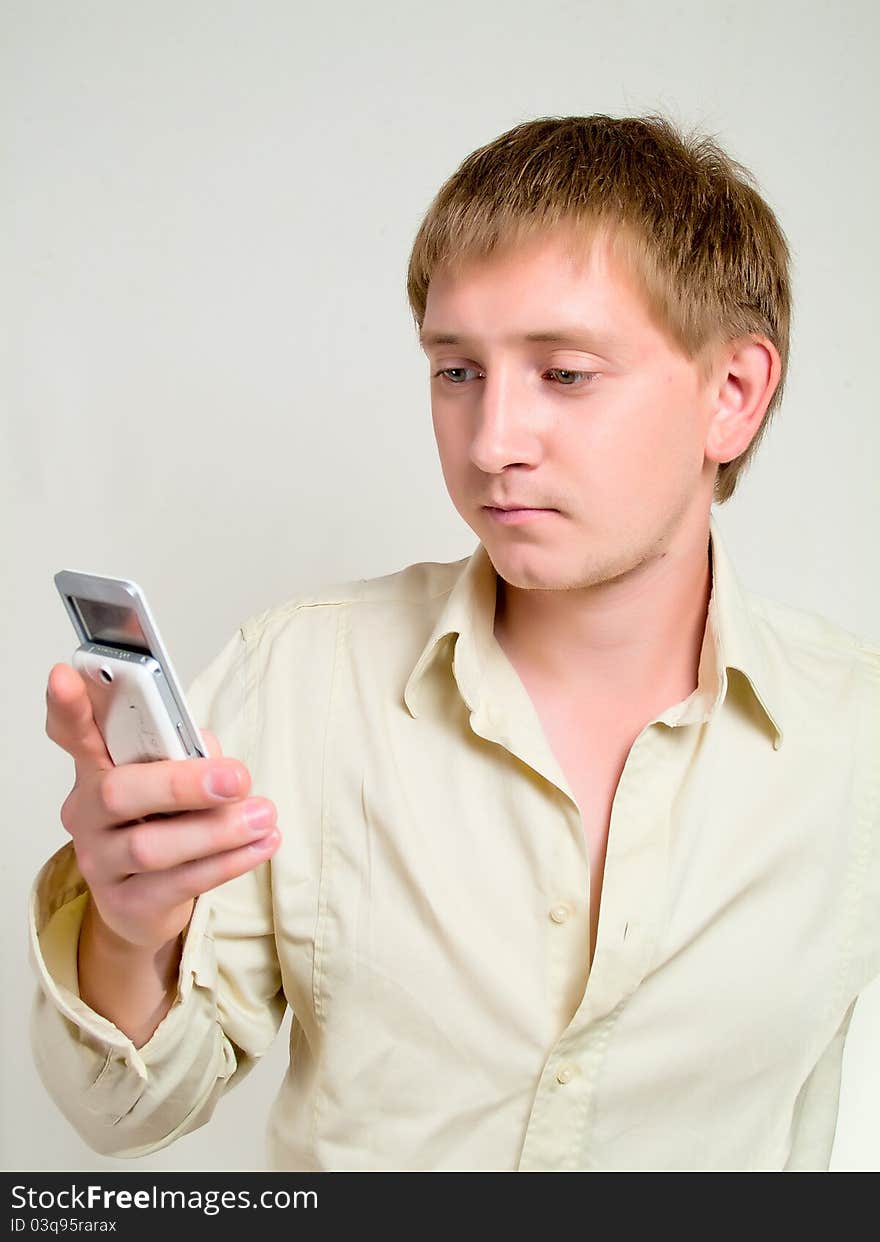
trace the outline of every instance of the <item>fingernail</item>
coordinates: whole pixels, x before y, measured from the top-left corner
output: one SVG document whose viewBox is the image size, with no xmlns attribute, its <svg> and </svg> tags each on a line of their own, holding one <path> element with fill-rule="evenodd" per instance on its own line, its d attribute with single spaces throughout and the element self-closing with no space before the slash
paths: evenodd
<svg viewBox="0 0 880 1242">
<path fill-rule="evenodd" d="M 239 781 L 237 773 L 233 770 L 228 768 L 210 770 L 205 782 L 205 788 L 208 793 L 218 797 L 235 797 L 239 791 Z"/>
<path fill-rule="evenodd" d="M 254 831 L 265 828 L 272 822 L 273 814 L 272 807 L 264 803 L 255 803 L 244 807 L 243 815 L 247 826 Z"/>
<path fill-rule="evenodd" d="M 273 830 L 263 837 L 254 842 L 249 843 L 248 848 L 259 851 L 271 848 L 276 842 L 279 835 L 277 828 L 273 828 Z"/>
</svg>

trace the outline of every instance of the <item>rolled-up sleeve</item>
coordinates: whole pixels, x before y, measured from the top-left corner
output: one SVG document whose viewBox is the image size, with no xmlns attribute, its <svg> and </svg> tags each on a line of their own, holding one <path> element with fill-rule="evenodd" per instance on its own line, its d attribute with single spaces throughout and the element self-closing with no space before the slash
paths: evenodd
<svg viewBox="0 0 880 1242">
<path fill-rule="evenodd" d="M 99 1154 L 138 1158 L 158 1149 L 207 1122 L 224 1091 L 244 1078 L 278 1033 L 286 1008 L 275 944 L 269 862 L 197 898 L 185 935 L 174 1003 L 147 1043 L 139 1049 L 111 1022 L 85 1004 L 79 994 L 77 971 L 78 941 L 88 888 L 79 870 L 72 842 L 67 842 L 44 864 L 29 895 L 30 955 L 38 986 L 31 1014 L 31 1043 L 38 1074 L 53 1101 L 86 1143 Z M 185 692 L 195 723 L 216 733 L 224 753 L 250 765 L 259 690 L 246 622 Z M 252 788 L 251 794 L 272 794 Z"/>
</svg>

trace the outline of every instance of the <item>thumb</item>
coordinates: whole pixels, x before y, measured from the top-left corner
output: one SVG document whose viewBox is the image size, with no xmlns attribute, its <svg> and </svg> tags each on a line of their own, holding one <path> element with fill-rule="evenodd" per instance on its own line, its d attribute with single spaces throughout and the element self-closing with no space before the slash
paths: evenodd
<svg viewBox="0 0 880 1242">
<path fill-rule="evenodd" d="M 222 756 L 223 752 L 219 742 L 215 734 L 209 730 L 199 726 L 199 730 L 203 739 L 205 742 L 209 757 L 213 758 Z"/>
<path fill-rule="evenodd" d="M 71 755 L 75 761 L 77 782 L 89 772 L 115 766 L 95 721 L 85 681 L 77 669 L 65 664 L 55 664 L 50 671 L 46 694 L 47 713 L 46 732 L 50 739 Z"/>
</svg>

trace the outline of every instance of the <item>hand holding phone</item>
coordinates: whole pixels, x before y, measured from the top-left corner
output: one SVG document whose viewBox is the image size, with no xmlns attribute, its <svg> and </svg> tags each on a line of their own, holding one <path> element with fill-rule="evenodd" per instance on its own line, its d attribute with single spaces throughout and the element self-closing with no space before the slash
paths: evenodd
<svg viewBox="0 0 880 1242">
<path fill-rule="evenodd" d="M 252 869 L 273 855 L 280 842 L 274 805 L 268 798 L 248 797 L 251 775 L 240 760 L 223 757 L 218 741 L 209 732 L 210 749 L 193 720 L 143 591 L 129 580 L 62 570 L 54 578 L 80 641 L 71 665 L 54 665 L 47 688 L 47 735 L 75 759 L 75 782 L 61 809 L 61 822 L 73 838 L 78 864 L 103 927 L 128 945 L 156 949 L 176 939 L 188 923 L 196 896 Z"/>
<path fill-rule="evenodd" d="M 123 1030 L 139 1049 L 148 1042 L 174 1002 L 182 946 L 181 934 L 188 925 L 196 896 L 259 866 L 274 854 L 280 843 L 273 804 L 267 799 L 247 797 L 251 776 L 240 761 L 224 758 L 216 737 L 205 730 L 208 757 L 115 765 L 96 724 L 83 676 L 69 665 L 55 665 L 48 676 L 46 733 L 74 758 L 75 783 L 61 808 L 61 821 L 72 837 L 79 867 L 90 891 L 77 946 L 78 992 L 84 1002 Z"/>
<path fill-rule="evenodd" d="M 206 730 L 210 757 L 115 765 L 98 730 L 82 674 L 67 664 L 51 668 L 47 688 L 47 736 L 74 758 L 75 782 L 61 809 L 61 822 L 73 838 L 78 864 L 104 926 L 125 943 L 155 950 L 176 939 L 188 924 L 195 897 L 257 866 L 273 855 L 280 843 L 274 803 L 264 797 L 248 797 L 251 780 L 247 767 L 237 759 L 225 758 L 215 736 Z"/>
</svg>

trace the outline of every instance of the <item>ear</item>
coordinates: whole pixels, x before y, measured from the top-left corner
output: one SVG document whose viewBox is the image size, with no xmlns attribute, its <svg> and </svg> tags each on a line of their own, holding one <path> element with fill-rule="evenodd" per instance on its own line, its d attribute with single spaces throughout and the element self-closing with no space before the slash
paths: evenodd
<svg viewBox="0 0 880 1242">
<path fill-rule="evenodd" d="M 715 407 L 706 433 L 705 454 L 708 459 L 719 464 L 733 460 L 743 453 L 757 432 L 779 382 L 781 371 L 781 362 L 776 346 L 765 336 L 749 335 L 727 345 L 713 374 L 710 408 Z"/>
</svg>

